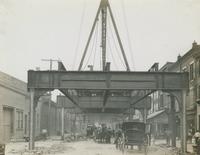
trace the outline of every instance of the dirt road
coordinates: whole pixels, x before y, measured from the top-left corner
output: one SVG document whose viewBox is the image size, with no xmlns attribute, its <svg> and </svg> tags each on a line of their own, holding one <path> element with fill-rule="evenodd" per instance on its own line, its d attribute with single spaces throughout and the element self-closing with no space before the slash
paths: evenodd
<svg viewBox="0 0 200 155">
<path fill-rule="evenodd" d="M 69 143 L 60 141 L 54 141 L 50 140 L 48 141 L 40 142 L 36 142 L 36 150 L 33 152 L 29 152 L 27 149 L 28 143 L 12 143 L 7 145 L 6 150 L 6 155 L 31 155 L 29 154 L 45 155 L 49 154 L 50 155 L 78 155 L 134 155 L 144 155 L 144 153 L 138 151 L 135 147 L 132 151 L 130 148 L 125 150 L 124 154 L 120 151 L 116 149 L 114 144 L 103 144 L 95 143 L 95 142 L 91 140 L 85 141 L 73 142 Z M 148 155 L 172 155 L 168 149 L 153 146 L 148 148 Z"/>
</svg>

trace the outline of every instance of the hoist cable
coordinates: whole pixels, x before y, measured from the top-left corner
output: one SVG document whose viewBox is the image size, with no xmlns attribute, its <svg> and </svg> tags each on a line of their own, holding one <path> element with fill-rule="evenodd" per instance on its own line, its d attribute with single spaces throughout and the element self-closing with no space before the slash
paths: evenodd
<svg viewBox="0 0 200 155">
<path fill-rule="evenodd" d="M 95 42 L 95 48 L 93 60 L 93 64 L 92 64 L 94 67 L 95 63 L 95 59 L 97 51 L 97 46 L 99 33 L 99 22 L 97 20 L 97 26 L 96 24 L 97 29 L 96 36 L 97 34 Z"/>
<path fill-rule="evenodd" d="M 95 33 L 93 37 L 93 39 L 92 46 L 90 50 L 90 54 L 87 60 L 83 69 L 83 71 L 86 67 L 91 57 L 93 52 L 92 52 L 94 48 L 95 44 L 95 42 L 97 35 L 97 27 L 95 27 L 96 29 L 95 28 Z"/>
<path fill-rule="evenodd" d="M 112 52 L 111 42 L 110 41 L 108 36 L 108 42 L 110 51 L 108 52 L 110 53 L 112 60 L 113 58 L 114 65 L 115 65 L 117 70 L 119 70 L 119 68 L 115 60 L 114 56 Z"/>
<path fill-rule="evenodd" d="M 111 44 L 110 35 L 109 33 L 107 37 L 108 39 L 108 46 L 110 50 L 109 51 L 111 58 L 112 59 L 117 70 L 119 70 L 119 68 L 117 64 L 114 56 L 112 52 L 113 52 L 112 49 Z M 110 25 L 108 23 L 108 29 L 111 29 Z"/>
<path fill-rule="evenodd" d="M 110 28 L 111 35 L 114 45 L 115 48 L 119 58 L 121 62 L 125 69 L 126 69 L 126 67 L 120 55 L 120 53 L 117 47 L 116 42 L 114 38 L 113 31 L 112 33 L 112 28 Z M 110 22 L 110 20 L 107 21 L 109 21 L 108 24 L 111 25 Z"/>
<path fill-rule="evenodd" d="M 133 70 L 137 69 L 135 67 L 135 63 L 134 58 L 132 45 L 130 39 L 130 35 L 128 26 L 127 21 L 127 19 L 125 7 L 124 0 L 121 0 L 122 11 L 123 13 L 123 17 L 125 25 L 126 32 L 127 36 L 128 42 L 129 51 L 131 55 L 131 59 L 133 67 Z"/>
<path fill-rule="evenodd" d="M 84 0 L 82 13 L 81 16 L 81 20 L 79 29 L 78 33 L 78 37 L 77 44 L 75 50 L 75 55 L 73 63 L 72 68 L 75 69 L 75 66 L 78 54 L 78 50 L 80 45 L 80 38 L 83 26 L 84 19 L 85 15 L 86 5 L 86 0 Z"/>
</svg>

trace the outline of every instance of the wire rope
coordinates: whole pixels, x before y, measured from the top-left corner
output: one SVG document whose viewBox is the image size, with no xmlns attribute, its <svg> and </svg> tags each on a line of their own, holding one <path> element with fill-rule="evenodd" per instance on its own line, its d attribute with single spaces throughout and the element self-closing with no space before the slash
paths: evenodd
<svg viewBox="0 0 200 155">
<path fill-rule="evenodd" d="M 96 24 L 97 28 L 97 33 L 96 34 L 97 36 L 96 37 L 95 48 L 93 60 L 93 67 L 95 64 L 95 59 L 97 50 L 97 46 L 99 33 L 99 22 L 97 20 L 97 26 Z"/>
<path fill-rule="evenodd" d="M 117 70 L 119 70 L 119 68 L 115 60 L 114 56 L 112 52 L 112 49 L 110 39 L 109 41 L 110 38 L 108 36 L 108 42 L 110 51 L 109 52 L 111 56 L 112 60 L 113 58 L 114 65 L 115 65 Z"/>
<path fill-rule="evenodd" d="M 87 60 L 83 69 L 85 69 L 91 57 L 93 52 L 92 52 L 94 48 L 95 44 L 95 42 L 97 35 L 97 27 L 95 27 L 96 29 L 95 28 L 95 33 L 93 37 L 93 39 L 92 46 L 90 50 L 90 54 Z"/>
<path fill-rule="evenodd" d="M 124 68 L 126 68 L 126 67 L 120 55 L 119 49 L 117 48 L 116 41 L 115 41 L 112 29 L 110 28 L 111 36 L 113 41 L 114 45 L 115 48 L 119 58 Z M 110 21 L 109 19 L 108 22 L 109 28 L 110 26 L 111 28 L 110 24 L 111 26 Z"/>
<path fill-rule="evenodd" d="M 129 30 L 127 22 L 127 19 L 125 7 L 124 0 L 121 0 L 122 11 L 123 13 L 123 17 L 125 25 L 126 32 L 127 36 L 128 42 L 129 51 L 131 55 L 131 59 L 134 71 L 136 68 L 135 67 L 135 63 L 134 58 L 132 45 L 130 39 Z"/>
<path fill-rule="evenodd" d="M 84 0 L 82 14 L 81 15 L 81 19 L 78 35 L 78 39 L 77 44 L 75 50 L 75 55 L 73 63 L 72 68 L 75 69 L 76 59 L 77 61 L 78 50 L 80 43 L 80 38 L 82 30 L 84 20 L 86 7 L 86 0 Z"/>
</svg>

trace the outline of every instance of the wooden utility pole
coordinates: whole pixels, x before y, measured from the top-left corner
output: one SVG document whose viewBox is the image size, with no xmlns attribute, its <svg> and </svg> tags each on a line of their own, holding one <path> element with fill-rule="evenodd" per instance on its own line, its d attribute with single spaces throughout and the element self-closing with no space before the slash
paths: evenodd
<svg viewBox="0 0 200 155">
<path fill-rule="evenodd" d="M 64 132 L 65 124 L 64 121 L 65 123 L 64 118 L 64 112 L 65 114 L 64 104 L 62 104 L 61 113 L 61 139 L 64 140 Z"/>
<path fill-rule="evenodd" d="M 50 132 L 51 124 L 50 126 L 51 119 L 50 115 L 51 111 L 51 91 L 49 91 L 49 97 L 50 95 L 48 106 L 48 118 L 47 125 L 48 129 L 47 132 L 48 130 L 48 134 L 50 137 Z M 50 63 L 50 66 L 49 71 L 52 71 L 53 67 L 53 62 L 60 62 L 60 60 L 50 59 L 42 59 L 42 61 L 46 61 Z"/>
<path fill-rule="evenodd" d="M 35 95 L 35 89 L 30 89 L 31 100 L 30 107 L 30 130 L 29 128 L 30 132 L 29 135 L 30 135 L 29 150 L 34 150 L 34 142 L 35 140 L 34 141 L 35 129 L 35 122 L 34 124 L 35 120 L 35 105 L 34 107 L 35 103 L 35 97 L 34 99 Z"/>
</svg>

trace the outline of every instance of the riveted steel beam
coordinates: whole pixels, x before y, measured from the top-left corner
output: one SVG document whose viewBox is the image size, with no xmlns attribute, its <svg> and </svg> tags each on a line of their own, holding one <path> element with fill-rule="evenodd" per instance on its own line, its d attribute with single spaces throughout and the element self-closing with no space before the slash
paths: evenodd
<svg viewBox="0 0 200 155">
<path fill-rule="evenodd" d="M 91 71 L 38 71 L 28 70 L 28 88 L 47 89 L 61 89 L 90 90 L 129 90 L 179 90 L 188 89 L 188 73 L 154 72 L 109 72 L 109 87 L 107 87 L 107 72 L 95 71 L 89 72 Z"/>
</svg>

